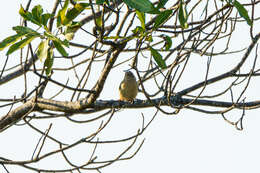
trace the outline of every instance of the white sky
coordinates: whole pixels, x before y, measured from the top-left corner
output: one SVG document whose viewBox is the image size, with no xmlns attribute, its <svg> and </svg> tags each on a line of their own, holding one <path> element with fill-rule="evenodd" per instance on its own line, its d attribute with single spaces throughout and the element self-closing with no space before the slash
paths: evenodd
<svg viewBox="0 0 260 173">
<path fill-rule="evenodd" d="M 182 110 L 177 116 L 170 116 L 159 113 L 155 119 L 146 131 L 140 138 L 137 144 L 140 143 L 142 138 L 145 138 L 145 143 L 137 155 L 130 160 L 115 163 L 108 167 L 100 170 L 105 173 L 112 172 L 122 172 L 126 173 L 141 172 L 157 172 L 170 173 L 174 172 L 183 173 L 196 172 L 203 173 L 236 172 L 234 173 L 255 172 L 259 172 L 260 146 L 259 134 L 260 130 L 260 118 L 258 110 L 251 111 L 247 111 L 244 121 L 244 131 L 238 131 L 232 126 L 223 121 L 222 117 L 218 115 L 208 115 L 186 110 Z M 16 159 L 21 159 L 26 156 L 30 157 L 39 137 L 35 136 L 29 128 L 13 127 L 0 134 L 0 156 Z M 141 124 L 141 112 L 144 113 L 146 123 L 152 116 L 155 109 L 145 109 L 143 110 L 133 110 L 121 111 L 111 123 L 108 128 L 100 137 L 112 136 L 116 138 L 122 136 L 129 134 L 133 134 Z M 9 35 L 13 34 L 12 27 L 19 24 L 18 10 L 21 1 L 24 5 L 26 1 L 10 0 L 5 2 L 0 8 L 1 24 L 0 41 Z M 65 134 L 71 136 L 71 142 L 79 136 L 68 129 L 73 129 L 73 131 L 83 131 L 88 127 L 73 125 L 64 127 L 62 124 L 65 120 L 61 120 L 55 124 L 56 130 L 52 133 L 56 133 L 58 137 L 63 138 Z M 254 81 L 250 86 L 250 91 L 247 96 L 249 100 L 259 99 L 259 81 Z M 13 92 L 19 85 L 10 85 L 10 87 L 1 86 L 0 97 L 9 98 L 14 96 Z M 113 71 L 116 78 L 109 80 L 107 86 L 118 86 L 123 76 L 117 71 Z M 248 41 L 240 42 L 249 35 L 240 34 L 234 36 L 234 40 L 239 47 L 248 45 Z M 233 62 L 226 61 L 228 57 L 221 57 L 225 59 L 215 60 L 214 62 L 223 64 L 223 68 L 229 69 Z M 84 159 L 85 155 L 81 152 L 79 146 L 71 156 L 76 160 Z M 96 152 L 102 152 L 105 158 L 109 157 L 113 148 L 117 150 L 117 146 L 113 146 L 111 149 L 102 148 Z M 6 166 L 11 172 L 25 172 L 25 170 L 18 167 L 7 166 Z M 103 99 L 111 97 L 111 92 L 106 87 L 104 91 Z M 233 111 L 228 115 L 233 116 L 240 115 L 243 111 Z M 196 58 L 192 69 L 197 71 L 191 75 L 195 75 L 201 70 L 196 68 Z M 0 65 L 2 67 L 5 51 L 0 53 L 1 58 Z M 48 126 L 48 123 L 44 123 L 40 125 L 44 131 Z M 6 110 L 0 108 L 0 116 L 5 114 Z M 38 0 L 37 4 L 45 4 L 44 0 Z M 47 162 L 42 164 L 51 166 L 54 162 Z M 259 15 L 259 5 L 255 9 Z M 5 171 L 0 165 L 0 173 Z M 231 55 L 234 56 L 242 57 L 242 54 Z M 188 82 L 183 84 L 179 87 L 187 86 Z M 118 99 L 115 93 L 112 99 Z M 15 63 L 17 57 L 12 57 Z M 188 76 L 190 79 L 197 76 Z M 90 125 L 90 129 L 96 125 Z M 210 75 L 214 77 L 214 72 Z"/>
</svg>

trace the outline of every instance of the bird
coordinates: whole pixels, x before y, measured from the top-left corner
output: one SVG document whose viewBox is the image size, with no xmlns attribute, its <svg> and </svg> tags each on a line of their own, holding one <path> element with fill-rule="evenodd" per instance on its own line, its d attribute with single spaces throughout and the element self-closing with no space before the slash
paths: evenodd
<svg viewBox="0 0 260 173">
<path fill-rule="evenodd" d="M 120 84 L 119 87 L 119 96 L 120 96 L 119 100 L 124 101 L 126 101 L 133 102 L 137 95 L 138 91 L 138 87 L 135 76 L 133 74 L 131 71 L 126 71 L 125 74 L 124 78 Z"/>
</svg>

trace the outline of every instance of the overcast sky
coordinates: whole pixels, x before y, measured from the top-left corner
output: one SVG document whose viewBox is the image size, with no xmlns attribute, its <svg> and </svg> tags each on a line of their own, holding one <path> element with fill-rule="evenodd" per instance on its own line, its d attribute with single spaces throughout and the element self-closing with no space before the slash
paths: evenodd
<svg viewBox="0 0 260 173">
<path fill-rule="evenodd" d="M 115 172 L 134 173 L 140 172 L 187 173 L 194 172 L 205 173 L 209 173 L 232 172 L 236 173 L 253 172 L 260 172 L 259 162 L 260 158 L 260 140 L 259 136 L 260 130 L 260 117 L 259 110 L 248 111 L 244 120 L 244 131 L 239 131 L 229 124 L 224 121 L 220 115 L 208 115 L 186 110 L 182 110 L 177 116 L 171 116 L 158 113 L 155 119 L 143 135 L 138 142 L 139 144 L 145 137 L 145 143 L 137 155 L 130 160 L 117 162 L 106 168 L 101 171 L 105 173 Z M 34 147 L 37 142 L 38 138 L 33 137 L 29 128 L 13 127 L 0 134 L 0 156 L 7 156 L 12 159 L 21 158 L 25 155 L 29 157 L 32 153 L 24 154 L 23 148 L 27 148 L 31 152 L 34 150 L 27 147 L 32 143 Z M 142 123 L 141 112 L 144 114 L 146 123 L 150 120 L 154 113 L 154 109 L 146 109 L 142 110 L 129 110 L 120 112 L 114 120 L 110 123 L 111 128 L 102 134 L 104 136 L 113 134 L 120 136 L 124 136 L 125 134 L 135 132 Z M 24 4 L 28 1 L 22 0 L 10 0 L 5 2 L 0 7 L 1 24 L 0 41 L 9 35 L 13 34 L 12 27 L 19 24 L 20 19 L 18 13 L 20 3 Z M 0 86 L 0 98 L 10 98 L 14 96 L 13 92 L 20 84 L 11 87 Z M 259 81 L 252 83 L 252 87 L 248 95 L 249 99 L 259 99 Z M 232 39 L 237 40 L 238 48 L 249 42 L 247 38 L 248 34 L 239 33 Z M 110 81 L 111 85 L 118 85 L 124 74 L 115 72 L 115 80 Z M 26 172 L 23 168 L 7 166 L 11 173 L 16 172 Z M 0 52 L 0 67 L 2 67 L 5 51 Z M 112 94 L 106 88 L 102 99 L 105 99 Z M 228 114 L 231 116 L 241 115 L 242 111 L 235 111 Z M 85 158 L 84 154 L 75 150 L 75 155 L 80 158 Z M 104 148 L 99 150 L 105 155 L 110 153 L 111 149 L 107 150 Z M 70 131 L 64 130 L 56 133 L 69 135 Z M 47 6 L 45 0 L 37 0 L 37 3 Z M 5 114 L 6 110 L 0 108 L 0 116 Z M 260 8 L 257 4 L 256 10 L 259 17 L 260 12 Z M 196 69 L 196 60 L 194 60 L 194 71 L 200 71 L 200 69 Z M 47 162 L 42 165 L 51 165 L 53 162 Z M 17 141 L 19 137 L 23 137 L 18 145 Z M 193 73 L 188 77 L 192 78 L 197 73 Z M 5 171 L 0 165 L 0 173 Z M 229 68 L 230 66 L 227 61 L 226 67 L 222 68 Z M 258 28 L 260 28 L 260 23 L 257 21 Z M 243 53 L 235 55 L 241 57 Z M 223 59 L 218 62 L 215 63 L 223 63 Z M 117 89 L 112 89 L 114 94 Z M 18 57 L 12 57 L 14 61 Z M 143 98 L 139 94 L 138 98 Z M 118 99 L 116 95 L 113 99 Z M 47 125 L 42 128 L 46 129 Z M 248 32 L 249 27 L 246 26 Z"/>
</svg>

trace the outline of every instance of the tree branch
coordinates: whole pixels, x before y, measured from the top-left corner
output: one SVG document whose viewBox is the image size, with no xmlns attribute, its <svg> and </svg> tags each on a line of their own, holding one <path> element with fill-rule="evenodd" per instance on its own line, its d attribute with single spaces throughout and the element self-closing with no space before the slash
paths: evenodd
<svg viewBox="0 0 260 173">
<path fill-rule="evenodd" d="M 253 49 L 253 48 L 256 44 L 260 37 L 260 31 L 254 38 L 251 43 L 246 52 L 239 63 L 231 70 L 227 72 L 215 77 L 199 83 L 186 89 L 185 89 L 178 93 L 180 96 L 185 95 L 191 92 L 204 86 L 206 82 L 207 86 L 209 84 L 215 83 L 214 82 L 222 80 L 229 77 L 234 76 L 236 72 L 240 69 L 245 62 L 249 55 Z"/>
<path fill-rule="evenodd" d="M 237 104 L 230 102 L 219 101 L 215 101 L 203 99 L 198 99 L 194 101 L 194 99 L 182 98 L 178 96 L 171 96 L 170 99 L 163 97 L 152 99 L 148 102 L 147 100 L 135 100 L 134 104 L 127 102 L 120 101 L 116 100 L 98 100 L 93 103 L 89 104 L 81 101 L 72 102 L 64 101 L 58 101 L 47 99 L 41 98 L 37 98 L 37 102 L 34 97 L 21 106 L 11 111 L 0 119 L 0 131 L 4 130 L 25 116 L 32 112 L 38 111 L 40 112 L 44 110 L 54 111 L 68 113 L 72 114 L 79 113 L 83 114 L 88 113 L 89 110 L 93 110 L 96 112 L 106 109 L 110 109 L 111 107 L 116 108 L 143 108 L 154 107 L 154 105 L 159 106 L 165 106 L 172 105 L 177 108 L 183 105 L 193 102 L 192 105 L 197 105 L 214 107 L 225 108 L 233 107 L 239 109 L 255 109 L 260 107 L 260 100 L 252 101 L 253 102 L 237 103 Z M 84 109 L 81 108 L 84 107 Z"/>
</svg>

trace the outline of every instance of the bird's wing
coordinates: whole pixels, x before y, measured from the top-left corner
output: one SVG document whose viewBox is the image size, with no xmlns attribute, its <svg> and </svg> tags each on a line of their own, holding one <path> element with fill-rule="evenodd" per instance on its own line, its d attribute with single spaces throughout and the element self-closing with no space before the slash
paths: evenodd
<svg viewBox="0 0 260 173">
<path fill-rule="evenodd" d="M 125 88 L 125 84 L 124 81 L 122 81 L 119 86 L 119 90 L 121 90 Z"/>
</svg>

